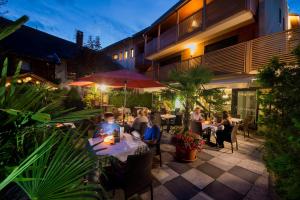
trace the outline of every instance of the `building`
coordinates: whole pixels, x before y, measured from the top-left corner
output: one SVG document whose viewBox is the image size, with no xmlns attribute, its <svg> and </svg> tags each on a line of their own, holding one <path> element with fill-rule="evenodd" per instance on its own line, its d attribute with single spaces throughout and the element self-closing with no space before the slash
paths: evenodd
<svg viewBox="0 0 300 200">
<path fill-rule="evenodd" d="M 116 63 L 117 63 L 122 66 L 122 68 L 139 71 L 140 72 L 145 72 L 150 66 L 151 68 L 152 62 L 150 61 L 145 59 L 145 43 L 143 35 L 147 29 L 145 29 L 127 38 L 113 44 L 107 47 L 102 50 L 102 53 L 109 57 Z"/>
<path fill-rule="evenodd" d="M 149 27 L 144 33 L 145 45 L 145 59 L 152 61 L 152 65 L 148 70 L 147 74 L 152 73 L 150 76 L 160 81 L 169 81 L 168 77 L 169 71 L 173 69 L 182 70 L 194 67 L 199 67 L 204 66 L 210 69 L 215 75 L 213 81 L 205 87 L 210 88 L 223 88 L 229 97 L 231 97 L 231 111 L 234 116 L 239 116 L 243 118 L 250 115 L 256 117 L 258 109 L 256 94 L 257 86 L 255 83 L 255 75 L 261 67 L 267 63 L 274 56 L 278 56 L 287 62 L 295 62 L 296 60 L 290 53 L 300 42 L 299 16 L 295 15 L 288 15 L 287 0 L 185 0 L 181 0 L 164 14 Z"/>
<path fill-rule="evenodd" d="M 69 41 L 29 27 L 25 25 L 3 40 L 0 41 L 0 57 L 1 67 L 5 58 L 8 58 L 9 68 L 8 74 L 11 75 L 14 73 L 16 66 L 19 61 L 22 61 L 22 66 L 21 73 L 27 73 L 36 75 L 46 80 L 56 84 L 63 83 L 78 78 L 76 77 L 96 72 L 113 70 L 122 68 L 121 66 L 111 61 L 111 59 L 104 54 L 87 48 L 82 46 L 83 44 L 83 34 L 80 30 L 76 32 L 76 43 Z M 10 20 L 0 17 L 0 28 L 4 27 L 10 24 Z"/>
</svg>

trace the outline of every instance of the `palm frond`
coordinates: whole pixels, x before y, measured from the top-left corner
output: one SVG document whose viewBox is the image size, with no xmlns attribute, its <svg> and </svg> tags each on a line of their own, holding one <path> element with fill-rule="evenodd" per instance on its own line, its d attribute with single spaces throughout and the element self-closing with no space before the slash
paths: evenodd
<svg viewBox="0 0 300 200">
<path fill-rule="evenodd" d="M 79 139 L 76 139 L 77 133 L 73 134 L 69 133 L 65 134 L 61 133 L 54 148 L 46 153 L 35 162 L 20 176 L 17 178 L 26 178 L 28 181 L 23 182 L 19 181 L 18 184 L 28 195 L 32 199 L 45 199 L 49 200 L 68 199 L 94 199 L 98 196 L 95 192 L 95 189 L 99 189 L 99 187 L 95 185 L 82 185 L 82 178 L 95 168 L 96 159 L 88 151 L 85 147 L 86 142 L 80 145 Z M 28 178 L 33 178 L 33 180 L 28 180 Z"/>
<path fill-rule="evenodd" d="M 0 40 L 1 40 L 8 36 L 14 32 L 18 29 L 25 23 L 27 22 L 29 18 L 28 17 L 24 15 L 25 16 L 23 16 L 14 22 L 10 25 L 1 30 L 0 31 Z"/>
</svg>

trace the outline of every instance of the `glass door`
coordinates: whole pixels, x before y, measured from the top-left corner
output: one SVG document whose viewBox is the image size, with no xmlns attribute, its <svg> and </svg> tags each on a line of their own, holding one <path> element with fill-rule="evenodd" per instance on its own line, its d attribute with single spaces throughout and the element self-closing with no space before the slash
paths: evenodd
<svg viewBox="0 0 300 200">
<path fill-rule="evenodd" d="M 241 116 L 239 117 L 243 119 L 244 119 L 247 117 L 252 117 L 252 119 L 256 119 L 257 109 L 257 96 L 256 91 L 238 91 L 237 100 L 237 115 Z"/>
</svg>

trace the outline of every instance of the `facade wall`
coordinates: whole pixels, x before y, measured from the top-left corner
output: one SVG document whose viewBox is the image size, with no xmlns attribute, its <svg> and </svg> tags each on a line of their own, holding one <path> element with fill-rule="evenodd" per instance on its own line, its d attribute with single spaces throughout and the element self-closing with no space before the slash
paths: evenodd
<svg viewBox="0 0 300 200">
<path fill-rule="evenodd" d="M 288 26 L 288 12 L 287 1 L 285 0 L 260 0 L 259 3 L 259 35 L 262 36 L 273 33 L 282 31 L 287 30 Z"/>
</svg>

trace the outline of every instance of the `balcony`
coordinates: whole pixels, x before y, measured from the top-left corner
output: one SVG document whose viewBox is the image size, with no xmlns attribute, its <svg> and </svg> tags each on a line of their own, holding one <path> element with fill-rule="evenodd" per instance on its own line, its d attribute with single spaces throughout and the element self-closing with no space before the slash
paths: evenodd
<svg viewBox="0 0 300 200">
<path fill-rule="evenodd" d="M 176 23 L 167 30 L 160 34 L 160 28 L 164 26 L 163 22 L 159 27 L 157 35 L 152 32 L 151 40 L 147 42 L 145 49 L 146 57 L 151 60 L 159 59 L 161 58 L 178 52 L 184 50 L 189 43 L 198 43 L 203 42 L 232 30 L 232 28 L 238 28 L 250 23 L 254 20 L 254 15 L 257 4 L 257 0 L 213 0 L 204 8 L 202 8 L 195 12 L 191 15 L 180 21 L 177 20 L 177 25 Z"/>
<path fill-rule="evenodd" d="M 160 67 L 156 73 L 159 81 L 169 81 L 169 72 L 175 69 L 181 71 L 194 67 L 205 66 L 216 74 L 256 74 L 258 70 L 267 64 L 274 56 L 279 57 L 282 62 L 291 63 L 296 63 L 296 57 L 290 53 L 300 44 L 300 28 L 290 30 L 265 36 L 225 48 L 205 54 L 202 56 L 190 59 L 186 61 L 178 62 Z"/>
</svg>

